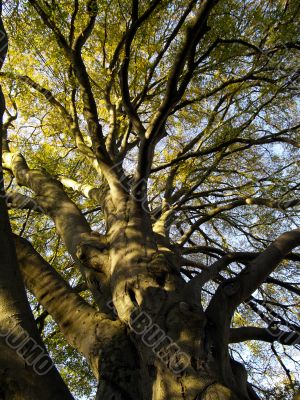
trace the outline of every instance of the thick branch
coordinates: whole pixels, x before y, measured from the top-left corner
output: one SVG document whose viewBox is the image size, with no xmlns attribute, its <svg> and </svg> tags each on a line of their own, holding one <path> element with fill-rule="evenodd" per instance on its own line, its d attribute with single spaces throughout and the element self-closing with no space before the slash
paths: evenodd
<svg viewBox="0 0 300 400">
<path fill-rule="evenodd" d="M 256 258 L 252 261 L 246 269 L 240 273 L 234 281 L 230 283 L 232 296 L 230 302 L 230 312 L 232 312 L 239 304 L 247 299 L 268 277 L 276 268 L 279 263 L 290 253 L 292 249 L 300 245 L 300 229 L 295 229 L 297 230 L 290 231 L 283 234 L 277 239 L 264 251 Z"/>
<path fill-rule="evenodd" d="M 230 330 L 230 343 L 237 343 L 245 341 L 254 340 L 262 341 L 271 343 L 276 342 L 286 345 L 295 345 L 300 343 L 300 332 L 291 331 L 287 332 L 279 329 L 270 327 L 271 328 L 246 327 L 242 327 L 240 328 L 234 328 Z"/>
<path fill-rule="evenodd" d="M 68 342 L 76 349 L 84 355 L 91 364 L 96 377 L 98 377 L 98 356 L 102 347 L 106 345 L 109 337 L 115 330 L 120 328 L 116 322 L 110 321 L 106 315 L 98 312 L 81 298 L 43 258 L 39 255 L 28 241 L 15 235 L 15 241 L 18 261 L 23 278 L 27 287 L 53 318 L 59 326 L 62 333 Z"/>
<path fill-rule="evenodd" d="M 38 199 L 38 205 L 54 220 L 58 234 L 62 236 L 68 250 L 73 257 L 76 258 L 76 250 L 82 239 L 82 235 L 87 234 L 91 232 L 90 226 L 76 205 L 72 202 L 64 191 L 61 183 L 45 173 L 39 170 L 31 170 L 27 165 L 25 160 L 21 154 L 15 153 L 4 153 L 3 158 L 6 166 L 11 169 L 15 176 L 19 185 L 27 187 L 34 191 Z"/>
<path fill-rule="evenodd" d="M 81 193 L 82 194 L 87 198 L 95 201 L 99 204 L 102 204 L 105 196 L 105 190 L 99 189 L 101 188 L 94 187 L 88 184 L 82 184 L 70 178 L 64 177 L 60 177 L 59 179 L 60 181 L 64 186 L 65 187 Z"/>
</svg>

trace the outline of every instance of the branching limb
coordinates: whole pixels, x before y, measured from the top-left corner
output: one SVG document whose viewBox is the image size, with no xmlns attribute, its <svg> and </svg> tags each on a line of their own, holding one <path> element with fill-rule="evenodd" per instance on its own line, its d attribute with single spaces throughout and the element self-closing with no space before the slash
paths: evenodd
<svg viewBox="0 0 300 400">
<path fill-rule="evenodd" d="M 234 150 L 234 152 L 238 152 L 256 146 L 273 143 L 287 143 L 296 147 L 299 145 L 288 137 L 288 132 L 297 132 L 300 128 L 300 124 L 296 124 L 295 126 L 281 130 L 275 133 L 270 134 L 258 139 L 244 138 L 239 137 L 225 141 L 224 141 L 216 146 L 213 146 L 209 148 L 188 153 L 180 156 L 166 164 L 153 168 L 151 172 L 157 172 L 166 168 L 176 165 L 182 161 L 187 160 L 191 158 L 195 158 L 200 157 L 218 152 L 225 148 L 234 144 L 241 144 L 242 146 Z M 228 151 L 227 155 L 232 154 L 233 150 L 230 154 Z"/>
<path fill-rule="evenodd" d="M 272 200 L 274 199 L 245 197 L 245 198 L 236 199 L 232 202 L 227 204 L 214 207 L 203 217 L 196 220 L 180 239 L 179 245 L 183 246 L 188 240 L 195 231 L 204 223 L 210 220 L 218 215 L 223 212 L 227 211 L 243 206 L 254 205 L 263 206 L 276 209 L 283 210 L 297 206 L 300 204 L 300 199 L 294 199 L 286 201 Z"/>
<path fill-rule="evenodd" d="M 219 341 L 222 341 L 223 345 L 227 346 L 229 339 L 229 328 L 231 319 L 234 312 L 238 305 L 247 300 L 251 295 L 261 284 L 265 282 L 268 277 L 276 268 L 280 261 L 286 257 L 290 253 L 292 249 L 300 245 L 300 230 L 298 229 L 284 233 L 277 239 L 264 251 L 251 261 L 245 269 L 234 278 L 229 280 L 225 280 L 219 287 L 214 295 L 207 308 L 206 313 L 211 320 L 219 330 L 223 332 L 222 336 Z"/>
<path fill-rule="evenodd" d="M 88 1 L 88 11 L 90 18 L 86 27 L 75 40 L 75 46 L 71 47 L 51 17 L 39 3 L 37 0 L 30 0 L 30 4 L 34 7 L 37 12 L 46 26 L 48 26 L 55 36 L 57 42 L 62 48 L 66 57 L 71 63 L 76 77 L 79 83 L 81 89 L 84 106 L 84 114 L 93 144 L 94 153 L 101 166 L 106 169 L 112 164 L 106 149 L 101 125 L 99 120 L 96 102 L 93 93 L 89 76 L 87 72 L 86 67 L 83 61 L 81 53 L 82 47 L 92 32 L 97 12 L 96 2 L 93 0 Z"/>
<path fill-rule="evenodd" d="M 141 198 L 145 198 L 145 194 L 147 186 L 147 182 L 151 169 L 155 146 L 165 134 L 165 123 L 172 108 L 176 105 L 183 95 L 186 88 L 191 79 L 196 66 L 194 58 L 197 45 L 208 30 L 207 24 L 207 20 L 213 7 L 217 4 L 218 0 L 208 1 L 204 0 L 201 4 L 196 12 L 196 16 L 186 32 L 186 36 L 184 42 L 181 47 L 170 70 L 170 73 L 167 82 L 165 96 L 159 107 L 151 119 L 146 131 L 145 136 L 141 143 L 138 162 L 137 170 L 133 187 L 134 194 L 137 199 Z M 183 73 L 182 83 L 178 83 Z M 183 74 L 185 68 L 186 72 Z"/>
<path fill-rule="evenodd" d="M 128 72 L 130 60 L 131 52 L 131 45 L 134 38 L 138 29 L 142 24 L 146 20 L 147 20 L 161 1 L 162 0 L 153 0 L 150 4 L 148 9 L 139 17 L 139 2 L 134 0 L 132 2 L 132 23 L 126 35 L 125 44 L 125 53 L 123 62 L 120 71 L 120 84 L 122 95 L 124 107 L 126 112 L 129 117 L 132 124 L 134 130 L 141 136 L 143 136 L 145 132 L 145 128 L 142 124 L 135 108 L 131 101 L 130 96 L 128 78 Z"/>
</svg>

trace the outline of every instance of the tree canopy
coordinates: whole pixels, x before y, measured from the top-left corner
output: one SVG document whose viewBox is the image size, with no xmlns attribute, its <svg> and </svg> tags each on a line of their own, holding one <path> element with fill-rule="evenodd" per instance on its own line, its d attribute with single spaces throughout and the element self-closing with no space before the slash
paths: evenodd
<svg viewBox="0 0 300 400">
<path fill-rule="evenodd" d="M 120 321 L 126 324 L 125 310 L 130 302 L 141 305 L 138 294 L 130 289 L 133 276 L 142 274 L 128 261 L 132 276 L 124 278 L 126 290 L 118 280 L 121 274 L 111 261 L 109 272 L 86 266 L 92 263 L 94 247 L 109 249 L 108 259 L 113 260 L 119 249 L 116 238 L 123 225 L 116 224 L 122 217 L 135 227 L 141 217 L 140 230 L 128 235 L 120 247 L 139 251 L 135 241 L 151 248 L 154 240 L 158 266 L 168 261 L 183 283 L 165 285 L 167 271 L 162 268 L 155 279 L 165 291 L 182 291 L 184 300 L 205 312 L 220 330 L 228 326 L 229 356 L 246 367 L 251 385 L 248 391 L 255 391 L 263 399 L 292 399 L 298 390 L 300 329 L 299 320 L 299 221 L 300 190 L 299 173 L 300 122 L 299 97 L 300 3 L 296 0 L 201 0 L 60 0 L 10 0 L 3 2 L 3 18 L 9 40 L 8 55 L 0 74 L 6 105 L 2 136 L 6 198 L 20 268 L 38 329 L 61 375 L 76 398 L 92 398 L 97 389 L 93 364 L 78 341 L 81 333 L 66 332 L 58 304 L 63 304 L 65 290 L 93 309 L 107 314 L 107 302 L 113 298 Z M 136 259 L 146 271 L 151 270 L 153 257 L 141 251 Z M 43 289 L 52 286 L 51 299 L 43 300 Z M 58 279 L 55 284 L 48 278 L 52 273 Z M 150 280 L 140 286 L 153 287 Z M 129 198 L 135 205 L 128 209 Z M 224 292 L 231 300 L 223 301 Z M 115 299 L 124 296 L 123 303 Z M 137 206 L 140 211 L 133 218 Z"/>
</svg>

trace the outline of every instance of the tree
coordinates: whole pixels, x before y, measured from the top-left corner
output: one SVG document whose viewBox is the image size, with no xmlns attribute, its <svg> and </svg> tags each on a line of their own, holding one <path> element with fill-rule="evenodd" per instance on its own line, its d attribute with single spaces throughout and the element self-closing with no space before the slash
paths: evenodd
<svg viewBox="0 0 300 400">
<path fill-rule="evenodd" d="M 26 304 L 24 285 L 36 320 L 27 306 L 21 321 L 26 321 L 26 332 L 45 349 L 40 334 L 52 355 L 60 364 L 61 374 L 74 392 L 82 395 L 84 391 L 80 376 L 90 380 L 87 367 L 78 367 L 83 355 L 97 382 L 97 399 L 186 399 L 251 400 L 270 396 L 267 377 L 277 371 L 279 390 L 285 382 L 290 397 L 297 391 L 297 378 L 291 369 L 297 362 L 288 348 L 297 349 L 300 328 L 296 317 L 299 291 L 295 277 L 300 256 L 294 249 L 300 245 L 298 205 L 299 105 L 299 5 L 296 0 L 284 1 L 158 0 L 146 1 L 46 0 L 10 1 L 3 4 L 3 15 L 9 39 L 9 55 L 1 73 L 6 102 L 6 118 L 2 126 L 2 160 L 6 182 L 6 200 L 14 233 L 2 230 L 3 242 L 17 258 L 10 268 L 21 272 L 18 289 L 4 277 L 5 261 L 1 259 L 0 294 L 3 286 L 11 298 Z M 12 354 L 6 365 L 0 360 L 2 398 L 28 398 L 26 377 L 19 373 L 17 381 L 22 393 L 6 388 L 16 355 L 7 341 L 3 345 Z M 72 398 L 54 368 L 47 375 L 29 375 L 53 399 Z M 59 358 L 56 348 L 63 339 L 72 347 Z M 6 303 L 1 301 L 1 320 L 6 321 Z M 70 374 L 72 364 L 77 366 L 76 384 Z M 270 349 L 271 358 L 263 359 L 262 349 Z M 29 394 L 32 399 L 45 398 L 38 391 Z M 259 372 L 266 375 L 258 385 L 256 380 Z M 52 393 L 53 387 L 62 389 L 59 393 Z"/>
</svg>

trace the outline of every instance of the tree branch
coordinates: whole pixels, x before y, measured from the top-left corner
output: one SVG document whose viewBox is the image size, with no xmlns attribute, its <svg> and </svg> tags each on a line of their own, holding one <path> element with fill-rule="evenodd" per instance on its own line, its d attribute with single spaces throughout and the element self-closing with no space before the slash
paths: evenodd
<svg viewBox="0 0 300 400">
<path fill-rule="evenodd" d="M 85 143 L 83 137 L 78 125 L 67 110 L 55 97 L 50 90 L 43 87 L 38 83 L 28 76 L 24 75 L 15 74 L 10 72 L 1 72 L 0 75 L 8 78 L 14 80 L 18 80 L 25 83 L 34 89 L 39 93 L 52 105 L 59 111 L 61 115 L 65 120 L 67 125 L 70 129 L 74 136 L 78 150 L 83 154 L 89 157 L 95 157 L 92 151 Z"/>
<path fill-rule="evenodd" d="M 230 300 L 229 303 L 230 304 L 229 309 L 230 313 L 242 302 L 246 300 L 268 277 L 276 268 L 279 263 L 290 253 L 292 249 L 300 245 L 300 229 L 296 229 L 283 234 L 277 239 L 264 251 L 252 261 L 250 262 L 249 266 L 238 275 L 233 281 L 226 284 L 223 289 L 229 293 Z"/>
<path fill-rule="evenodd" d="M 292 331 L 287 332 L 279 329 L 275 327 L 276 328 L 243 327 L 239 328 L 234 328 L 230 329 L 230 336 L 229 343 L 238 343 L 251 340 L 255 340 L 267 342 L 271 343 L 278 342 L 284 345 L 295 345 L 300 343 L 300 332 Z"/>
<path fill-rule="evenodd" d="M 152 117 L 145 133 L 145 137 L 141 142 L 139 154 L 137 170 L 133 185 L 133 192 L 136 199 L 145 198 L 147 187 L 147 180 L 151 170 L 155 147 L 158 142 L 165 134 L 165 123 L 168 117 L 170 110 L 175 106 L 182 96 L 192 76 L 193 71 L 195 67 L 194 60 L 195 51 L 198 44 L 208 30 L 207 24 L 207 20 L 213 7 L 217 4 L 218 0 L 211 0 L 213 1 L 204 0 L 201 4 L 192 23 L 187 29 L 185 39 L 175 58 L 175 60 L 170 70 L 169 77 L 167 81 L 166 90 L 164 98 L 157 110 Z M 180 87 L 178 87 L 178 82 L 186 65 L 187 71 Z"/>
<path fill-rule="evenodd" d="M 120 84 L 124 107 L 127 114 L 132 124 L 134 130 L 141 136 L 145 133 L 145 129 L 141 122 L 137 112 L 134 106 L 131 101 L 130 96 L 128 78 L 128 72 L 130 60 L 131 46 L 137 31 L 144 21 L 148 19 L 151 14 L 162 0 L 152 0 L 147 10 L 143 13 L 141 17 L 138 17 L 138 1 L 132 1 L 132 23 L 126 35 L 125 42 L 125 53 L 123 62 L 121 66 L 120 73 Z"/>
<path fill-rule="evenodd" d="M 26 285 L 57 323 L 62 333 L 68 342 L 76 349 L 85 356 L 90 363 L 95 376 L 99 378 L 99 355 L 101 351 L 109 342 L 111 337 L 119 331 L 121 331 L 121 326 L 118 322 L 109 320 L 108 316 L 98 312 L 81 298 L 62 278 L 35 250 L 29 242 L 25 239 L 15 235 L 14 237 L 17 251 L 17 257 L 21 272 Z"/>
<path fill-rule="evenodd" d="M 272 134 L 258 139 L 244 138 L 239 137 L 225 141 L 224 141 L 216 146 L 202 150 L 191 152 L 187 154 L 181 155 L 173 160 L 167 163 L 154 168 L 151 171 L 151 173 L 157 172 L 166 168 L 176 165 L 182 161 L 192 158 L 200 157 L 218 152 L 225 148 L 234 144 L 242 144 L 246 145 L 234 150 L 235 152 L 250 148 L 250 147 L 265 144 L 281 142 L 288 143 L 293 145 L 297 145 L 292 140 L 287 137 L 279 137 L 290 132 L 299 130 L 300 124 L 298 124 L 292 127 L 287 128 Z M 225 154 L 228 155 L 233 152 Z"/>
</svg>

